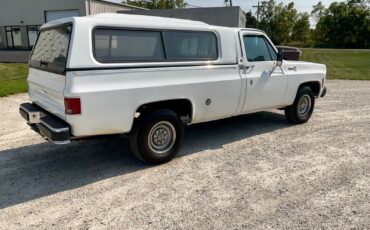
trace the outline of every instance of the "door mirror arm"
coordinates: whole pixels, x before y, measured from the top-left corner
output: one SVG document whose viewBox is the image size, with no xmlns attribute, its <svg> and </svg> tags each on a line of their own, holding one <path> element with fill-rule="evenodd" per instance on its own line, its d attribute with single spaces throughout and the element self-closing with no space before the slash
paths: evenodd
<svg viewBox="0 0 370 230">
<path fill-rule="evenodd" d="M 246 74 L 248 70 L 249 71 L 250 71 L 256 66 L 254 65 L 247 65 L 245 64 L 243 59 L 241 59 L 243 58 L 239 59 L 239 63 L 238 65 L 239 69 L 243 70 L 243 73 Z"/>
<path fill-rule="evenodd" d="M 284 72 L 282 68 L 284 57 L 284 50 L 280 49 L 278 51 L 276 63 L 271 72 L 272 73 L 273 73 L 277 67 L 281 67 L 279 68 Z"/>
<path fill-rule="evenodd" d="M 284 57 L 284 51 L 283 49 L 279 49 L 277 56 L 277 60 L 276 65 L 277 66 L 281 67 L 283 63 Z"/>
</svg>

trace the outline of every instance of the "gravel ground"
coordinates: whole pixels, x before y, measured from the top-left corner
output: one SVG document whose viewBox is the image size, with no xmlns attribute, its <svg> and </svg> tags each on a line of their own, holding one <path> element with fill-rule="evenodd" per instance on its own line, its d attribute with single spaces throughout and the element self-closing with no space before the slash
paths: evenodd
<svg viewBox="0 0 370 230">
<path fill-rule="evenodd" d="M 138 228 L 142 229 L 173 228 L 231 229 L 302 228 L 316 228 L 361 229 L 370 228 L 370 81 L 328 81 L 328 96 L 318 102 L 313 116 L 307 124 L 294 126 L 287 123 L 281 111 L 265 112 L 188 127 L 183 150 L 178 158 L 164 165 L 149 168 L 132 157 L 127 138 L 116 137 L 78 142 L 63 146 L 58 146 L 48 143 L 29 129 L 18 114 L 18 104 L 28 99 L 26 94 L 22 94 L 0 99 L 0 229 L 23 229 L 38 228 L 47 229 L 70 228 L 91 229 L 112 228 Z"/>
</svg>

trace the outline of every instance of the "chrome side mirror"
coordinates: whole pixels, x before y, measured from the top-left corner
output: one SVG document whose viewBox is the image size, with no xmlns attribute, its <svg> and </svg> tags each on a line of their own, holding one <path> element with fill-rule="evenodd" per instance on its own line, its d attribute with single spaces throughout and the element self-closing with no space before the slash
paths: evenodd
<svg viewBox="0 0 370 230">
<path fill-rule="evenodd" d="M 281 67 L 283 63 L 284 57 L 284 51 L 283 49 L 279 49 L 278 51 L 277 58 L 276 66 L 279 67 Z"/>
<path fill-rule="evenodd" d="M 270 75 L 274 72 L 277 67 L 278 67 L 284 72 L 282 68 L 280 67 L 283 65 L 284 55 L 284 50 L 280 49 L 278 49 L 278 51 L 276 63 L 273 68 L 271 72 L 270 71 Z"/>
</svg>

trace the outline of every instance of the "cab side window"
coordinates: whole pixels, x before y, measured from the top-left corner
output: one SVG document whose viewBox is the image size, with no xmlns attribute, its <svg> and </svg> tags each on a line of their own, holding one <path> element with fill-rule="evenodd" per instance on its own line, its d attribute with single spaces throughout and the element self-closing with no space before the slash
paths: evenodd
<svg viewBox="0 0 370 230">
<path fill-rule="evenodd" d="M 249 62 L 270 61 L 276 60 L 278 58 L 277 57 L 276 53 L 273 48 L 270 44 L 263 36 L 257 35 L 247 35 L 243 37 L 245 49 L 246 51 L 246 55 Z"/>
</svg>

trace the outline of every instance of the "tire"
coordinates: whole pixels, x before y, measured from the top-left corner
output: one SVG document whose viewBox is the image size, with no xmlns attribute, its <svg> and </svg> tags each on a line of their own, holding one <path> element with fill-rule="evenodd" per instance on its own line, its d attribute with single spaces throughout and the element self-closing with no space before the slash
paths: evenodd
<svg viewBox="0 0 370 230">
<path fill-rule="evenodd" d="M 313 112 L 315 104 L 315 97 L 313 92 L 311 88 L 307 86 L 306 86 L 299 89 L 293 105 L 289 106 L 285 108 L 285 115 L 287 120 L 292 123 L 297 124 L 302 124 L 307 122 L 310 118 Z"/>
<path fill-rule="evenodd" d="M 136 157 L 145 163 L 150 164 L 162 164 L 171 161 L 178 153 L 182 144 L 182 140 L 184 135 L 184 126 L 177 114 L 170 110 L 159 110 L 145 116 L 136 122 L 130 135 L 130 141 L 131 147 Z"/>
</svg>

